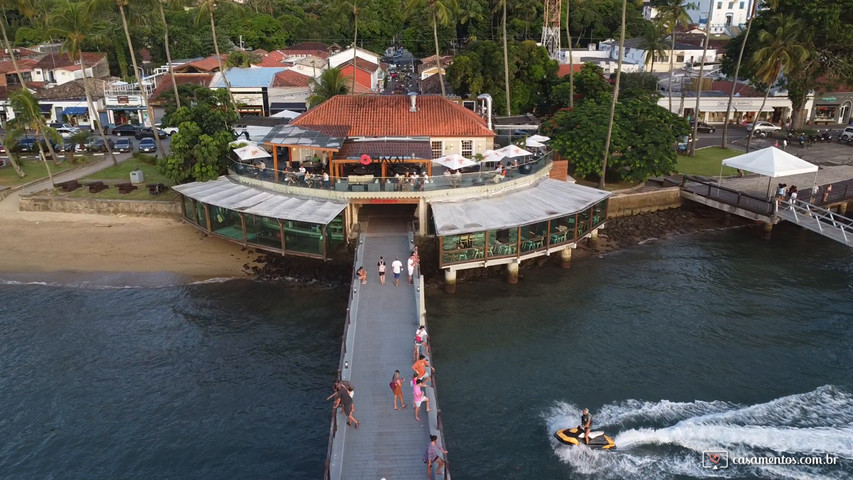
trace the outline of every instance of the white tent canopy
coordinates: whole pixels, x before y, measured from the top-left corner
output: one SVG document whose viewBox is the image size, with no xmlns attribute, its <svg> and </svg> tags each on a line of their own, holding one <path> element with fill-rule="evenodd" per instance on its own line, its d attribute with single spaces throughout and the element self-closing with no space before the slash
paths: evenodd
<svg viewBox="0 0 853 480">
<path fill-rule="evenodd" d="M 818 166 L 805 161 L 793 155 L 774 147 L 770 147 L 723 160 L 722 165 L 770 177 L 781 177 L 806 173 L 817 172 Z"/>
<path fill-rule="evenodd" d="M 275 118 L 282 118 L 293 119 L 301 115 L 301 113 L 288 110 L 284 110 L 282 111 L 272 115 L 270 115 L 270 117 Z"/>
<path fill-rule="evenodd" d="M 263 148 L 256 145 L 248 145 L 243 147 L 239 148 L 233 150 L 235 154 L 239 157 L 241 161 L 244 161 L 262 158 L 267 158 L 271 157 L 270 153 Z"/>
</svg>

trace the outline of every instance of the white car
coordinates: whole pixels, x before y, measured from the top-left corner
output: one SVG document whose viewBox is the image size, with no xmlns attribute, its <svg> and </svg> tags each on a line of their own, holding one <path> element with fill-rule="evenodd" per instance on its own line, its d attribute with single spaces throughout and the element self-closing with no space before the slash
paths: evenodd
<svg viewBox="0 0 853 480">
<path fill-rule="evenodd" d="M 79 129 L 72 127 L 58 127 L 60 128 L 55 128 L 56 132 L 59 133 L 62 138 L 67 139 L 74 135 L 75 134 L 79 131 Z"/>
<path fill-rule="evenodd" d="M 838 137 L 838 141 L 841 142 L 853 143 L 853 126 L 849 126 L 844 128 Z"/>
<path fill-rule="evenodd" d="M 775 125 L 769 122 L 763 121 L 758 121 L 758 122 L 747 124 L 746 128 L 748 132 L 755 136 L 765 137 L 769 133 L 777 131 L 781 131 L 781 127 Z"/>
<path fill-rule="evenodd" d="M 165 132 L 171 137 L 173 135 L 179 131 L 179 127 L 163 127 L 161 123 L 156 123 L 155 127 Z"/>
</svg>

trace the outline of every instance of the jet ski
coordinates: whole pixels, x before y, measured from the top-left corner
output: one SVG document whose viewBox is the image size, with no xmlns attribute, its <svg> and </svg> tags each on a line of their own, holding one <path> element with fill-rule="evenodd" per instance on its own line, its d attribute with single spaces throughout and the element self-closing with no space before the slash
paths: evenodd
<svg viewBox="0 0 853 480">
<path fill-rule="evenodd" d="M 589 435 L 589 444 L 585 444 L 585 433 L 578 427 L 562 429 L 555 432 L 554 437 L 560 442 L 567 445 L 572 445 L 576 446 L 581 444 L 594 449 L 603 449 L 608 450 L 615 449 L 616 445 L 612 438 L 600 431 L 591 431 Z"/>
</svg>

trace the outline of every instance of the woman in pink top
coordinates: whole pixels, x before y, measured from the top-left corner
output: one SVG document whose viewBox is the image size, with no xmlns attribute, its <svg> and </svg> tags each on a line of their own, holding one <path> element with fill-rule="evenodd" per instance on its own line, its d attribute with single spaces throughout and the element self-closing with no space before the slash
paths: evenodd
<svg viewBox="0 0 853 480">
<path fill-rule="evenodd" d="M 411 383 L 413 387 L 413 396 L 414 412 L 416 420 L 420 422 L 419 414 L 419 410 L 420 406 L 424 401 L 426 404 L 426 410 L 427 412 L 431 411 L 429 404 L 429 399 L 425 395 L 421 386 L 421 380 L 417 378 L 417 372 L 413 376 Z"/>
</svg>

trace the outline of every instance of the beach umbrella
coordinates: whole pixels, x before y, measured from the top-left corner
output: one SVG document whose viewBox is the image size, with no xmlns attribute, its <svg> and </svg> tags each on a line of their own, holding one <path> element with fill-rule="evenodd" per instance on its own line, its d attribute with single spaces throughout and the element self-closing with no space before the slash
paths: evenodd
<svg viewBox="0 0 853 480">
<path fill-rule="evenodd" d="M 481 154 L 483 156 L 479 163 L 491 163 L 501 161 L 506 155 L 495 150 L 490 149 L 485 151 Z"/>
<path fill-rule="evenodd" d="M 533 155 L 533 153 L 523 149 L 515 145 L 510 145 L 501 148 L 495 151 L 503 156 L 512 158 Z"/>
<path fill-rule="evenodd" d="M 271 154 L 264 149 L 256 145 L 248 145 L 243 147 L 239 148 L 233 150 L 238 157 L 241 161 L 245 161 L 262 158 L 270 158 Z"/>
<path fill-rule="evenodd" d="M 478 165 L 475 161 L 466 158 L 459 154 L 453 154 L 441 157 L 431 160 L 435 163 L 437 163 L 450 169 L 457 170 L 463 168 Z"/>
<path fill-rule="evenodd" d="M 550 140 L 550 137 L 545 136 L 536 134 L 531 136 L 526 139 L 526 142 L 531 142 L 542 143 L 546 142 Z M 528 143 L 526 143 L 526 146 L 533 146 Z"/>
</svg>

